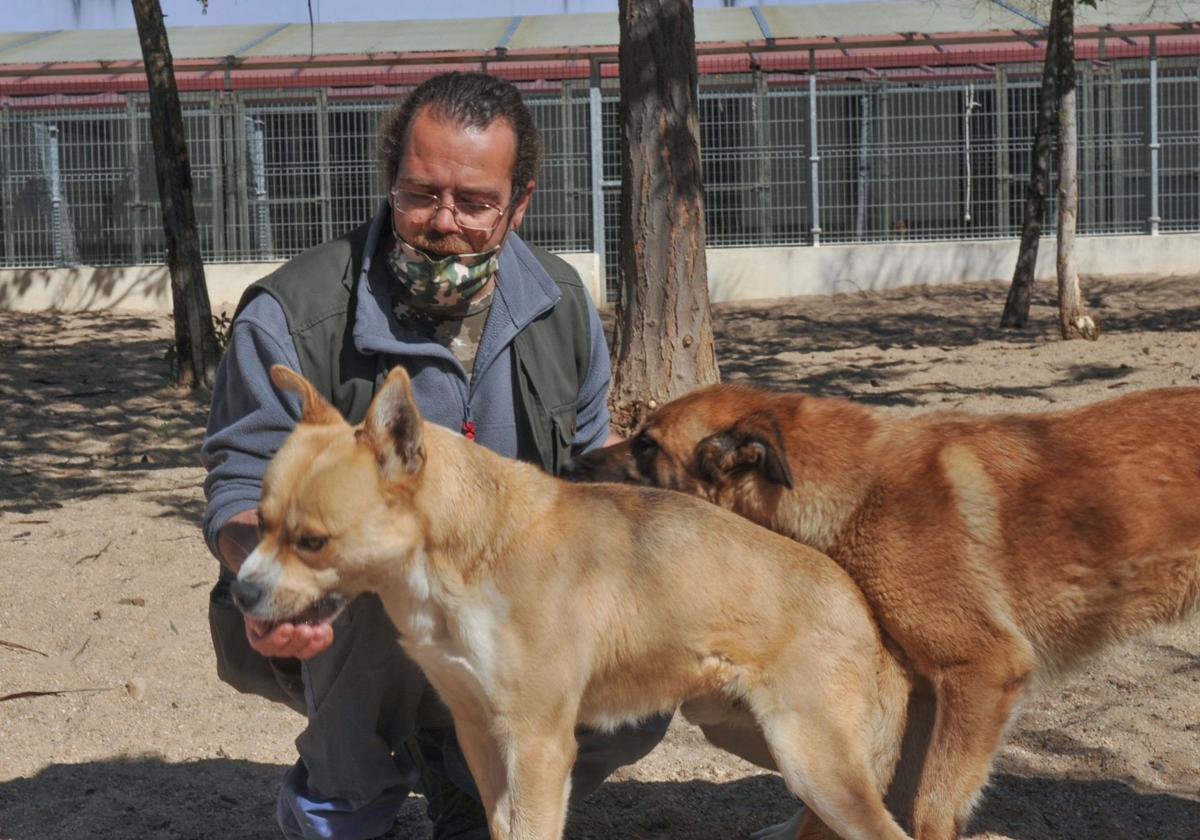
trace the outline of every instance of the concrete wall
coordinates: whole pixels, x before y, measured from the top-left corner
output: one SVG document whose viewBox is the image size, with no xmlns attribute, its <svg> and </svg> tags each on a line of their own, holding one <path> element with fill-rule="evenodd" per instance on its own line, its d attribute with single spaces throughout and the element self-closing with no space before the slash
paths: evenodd
<svg viewBox="0 0 1200 840">
<path fill-rule="evenodd" d="M 172 306 L 169 276 L 165 265 L 135 265 L 137 266 L 0 269 L 0 310 L 33 311 L 71 311 L 117 309 L 132 311 L 171 312 Z M 218 314 L 223 308 L 231 313 L 244 290 L 248 285 L 279 267 L 281 262 L 234 263 L 205 265 L 205 276 L 213 311 Z M 575 253 L 560 255 L 580 272 L 595 300 L 600 295 L 599 260 L 595 253 Z"/>
<path fill-rule="evenodd" d="M 884 289 L 920 284 L 929 285 L 1011 279 L 1019 246 L 1016 240 L 909 243 L 782 248 L 711 249 L 706 252 L 711 301 L 721 302 L 812 294 L 829 294 Z M 1190 274 L 1200 272 L 1200 234 L 1148 236 L 1079 237 L 1076 241 L 1076 258 L 1080 275 L 1161 274 Z M 1039 280 L 1055 278 L 1055 242 L 1047 237 L 1040 244 L 1036 275 Z"/>
<path fill-rule="evenodd" d="M 940 284 L 1010 279 L 1019 245 L 1015 240 L 909 243 L 807 247 L 708 249 L 707 256 L 711 300 L 725 302 L 813 294 L 829 294 L 921 284 Z M 170 282 L 164 266 L 0 269 L 0 309 L 26 311 L 115 309 L 164 312 L 171 310 Z M 1188 274 L 1200 272 L 1200 234 L 1176 234 L 1156 236 L 1080 237 L 1075 247 L 1081 275 L 1155 274 Z M 245 286 L 274 269 L 279 263 L 206 265 L 206 278 L 214 312 L 232 308 Z M 596 253 L 561 255 L 578 269 L 596 300 L 601 295 L 600 266 Z M 1055 259 L 1053 239 L 1045 239 L 1039 249 L 1038 279 L 1053 279 Z"/>
</svg>

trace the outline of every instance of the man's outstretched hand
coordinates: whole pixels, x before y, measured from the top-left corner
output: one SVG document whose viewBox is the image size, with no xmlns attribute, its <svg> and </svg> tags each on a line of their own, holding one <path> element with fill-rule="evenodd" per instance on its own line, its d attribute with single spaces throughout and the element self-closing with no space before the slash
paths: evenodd
<svg viewBox="0 0 1200 840">
<path fill-rule="evenodd" d="M 279 657 L 292 657 L 304 660 L 312 657 L 329 647 L 332 643 L 334 635 L 332 626 L 327 623 L 314 625 L 302 624 L 280 623 L 272 627 L 269 623 L 244 616 L 247 637 L 252 648 L 264 656 Z"/>
</svg>

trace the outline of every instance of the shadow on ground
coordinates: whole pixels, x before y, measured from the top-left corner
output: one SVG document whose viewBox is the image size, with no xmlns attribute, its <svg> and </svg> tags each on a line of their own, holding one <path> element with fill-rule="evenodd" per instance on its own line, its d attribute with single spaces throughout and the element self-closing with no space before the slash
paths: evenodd
<svg viewBox="0 0 1200 840">
<path fill-rule="evenodd" d="M 993 779 L 980 810 L 972 822 L 971 833 L 993 832 L 1018 840 L 1195 840 L 1200 830 L 1200 801 L 1162 792 L 1142 792 L 1116 780 L 1086 780 L 1000 775 Z"/>
<path fill-rule="evenodd" d="M 208 396 L 176 389 L 169 383 L 165 353 L 172 339 L 169 318 L 113 313 L 11 313 L 4 313 L 5 332 L 0 339 L 0 400 L 6 408 L 0 419 L 0 511 L 29 512 L 111 493 L 128 492 L 134 483 L 153 493 L 156 473 L 166 469 L 199 466 L 199 445 L 207 415 Z M 195 520 L 197 511 L 182 508 L 177 514 Z M 176 490 L 168 481 L 161 489 Z"/>
<path fill-rule="evenodd" d="M 939 350 L 943 356 L 929 356 L 929 363 L 953 362 L 967 348 L 990 342 L 1031 348 L 1059 342 L 1056 290 L 1051 282 L 1035 285 L 1028 326 L 1018 331 L 998 327 L 1007 292 L 1007 283 L 980 283 L 955 286 L 937 286 L 713 305 L 713 325 L 722 379 L 787 390 L 802 390 L 827 396 L 846 396 L 877 405 L 919 405 L 931 392 L 944 393 L 949 383 L 894 384 L 913 371 L 902 350 Z M 1200 312 L 1189 277 L 1100 279 L 1082 278 L 1087 308 L 1108 333 L 1193 331 L 1200 328 Z M 1091 380 L 1118 380 L 1131 370 L 1125 365 L 1081 364 L 1061 371 L 1061 383 L 1077 384 Z M 977 396 L 1042 397 L 1041 391 L 1016 386 L 1007 388 L 991 383 L 986 389 L 952 388 L 956 402 Z M 854 360 L 830 371 L 824 364 L 806 366 L 803 357 L 856 349 Z M 611 343 L 615 312 L 611 307 L 600 316 Z"/>
<path fill-rule="evenodd" d="M 9 840 L 159 839 L 214 840 L 256 840 L 277 837 L 272 815 L 276 784 L 284 767 L 225 758 L 174 764 L 152 756 L 101 762 L 50 766 L 34 777 L 0 783 L 0 835 Z M 993 831 L 1018 840 L 1194 840 L 1200 820 L 1200 802 L 1161 793 L 1140 793 L 1117 781 L 1062 780 L 1001 775 L 994 782 L 971 832 Z M 750 831 L 789 816 L 793 807 L 778 777 L 766 774 L 722 784 L 707 782 L 610 782 L 573 812 L 566 836 L 571 840 L 609 840 L 631 838 L 666 840 L 723 840 L 747 836 Z M 414 796 L 402 813 L 399 836 L 419 840 L 429 837 L 421 800 Z"/>
<path fill-rule="evenodd" d="M 153 474 L 173 468 L 197 466 L 209 397 L 171 388 L 164 354 L 173 338 L 170 317 L 107 312 L 63 313 L 4 312 L 0 351 L 0 510 L 24 513 L 130 489 L 137 482 L 140 492 L 155 492 Z M 950 356 L 957 350 L 987 341 L 1033 345 L 1058 341 L 1054 289 L 1050 283 L 1035 287 L 1029 328 L 1018 332 L 997 327 L 1007 289 L 1004 283 L 902 289 L 713 307 L 717 352 L 724 379 L 743 379 L 763 386 L 806 390 L 830 396 L 854 394 L 864 402 L 909 406 L 922 400 L 921 388 L 937 391 L 944 383 L 889 388 L 907 369 L 892 350 L 937 347 Z M 1106 331 L 1172 331 L 1200 329 L 1200 311 L 1191 285 L 1174 278 L 1110 281 L 1083 279 L 1088 305 Z M 785 354 L 815 354 L 849 348 L 862 348 L 855 361 L 836 370 L 806 368 Z M 1128 372 L 1120 366 L 1082 365 L 1061 372 L 1062 380 L 1117 379 Z M 176 507 L 170 514 L 198 522 L 201 512 L 194 506 Z M 988 395 L 1029 396 L 1027 389 L 990 387 Z M 611 339 L 613 311 L 610 307 L 602 316 Z M 165 481 L 161 497 L 168 500 L 178 488 Z M 957 388 L 960 400 L 983 393 Z"/>
</svg>

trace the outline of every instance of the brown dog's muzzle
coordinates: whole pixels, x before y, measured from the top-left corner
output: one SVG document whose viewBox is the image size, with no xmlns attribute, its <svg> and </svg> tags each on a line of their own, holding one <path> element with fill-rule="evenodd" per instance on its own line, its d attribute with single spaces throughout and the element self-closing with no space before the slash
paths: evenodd
<svg viewBox="0 0 1200 840">
<path fill-rule="evenodd" d="M 645 476 L 641 475 L 633 458 L 629 440 L 593 451 L 567 462 L 560 475 L 565 480 L 576 482 L 604 482 L 645 484 L 649 483 Z"/>
</svg>

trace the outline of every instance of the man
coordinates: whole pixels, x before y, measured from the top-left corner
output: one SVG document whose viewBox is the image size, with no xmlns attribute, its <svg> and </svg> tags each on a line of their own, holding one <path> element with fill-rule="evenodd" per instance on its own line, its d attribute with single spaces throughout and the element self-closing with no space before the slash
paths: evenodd
<svg viewBox="0 0 1200 840">
<path fill-rule="evenodd" d="M 373 219 L 345 236 L 304 253 L 249 289 L 241 302 L 218 374 L 203 455 L 207 470 L 205 536 L 224 567 L 209 610 L 220 676 L 235 687 L 287 703 L 308 716 L 308 726 L 296 741 L 300 759 L 284 778 L 275 814 L 285 837 L 360 840 L 385 834 L 412 787 L 425 793 L 437 840 L 483 840 L 488 836 L 481 807 L 445 710 L 396 643 L 396 635 L 375 596 L 360 597 L 333 625 L 260 625 L 234 611 L 227 584 L 257 540 L 255 510 L 265 465 L 299 416 L 299 401 L 274 389 L 266 371 L 278 361 L 302 372 L 354 423 L 362 418 L 374 389 L 391 367 L 401 363 L 409 373 L 421 414 L 505 455 L 535 461 L 554 473 L 574 455 L 604 444 L 608 435 L 608 354 L 596 311 L 574 271 L 558 258 L 522 242 L 515 233 L 533 196 L 541 144 L 529 110 L 512 84 L 481 74 L 447 73 L 426 81 L 383 123 L 379 155 L 389 197 Z M 582 797 L 617 767 L 641 758 L 662 738 L 667 719 L 608 735 L 582 732 L 573 788 Z M 464 498 L 463 516 L 471 516 L 472 499 Z"/>
</svg>

